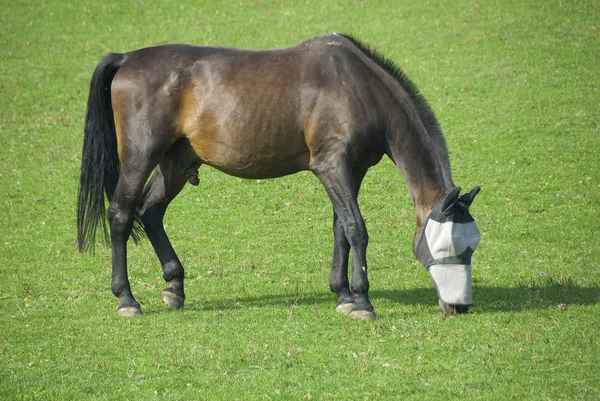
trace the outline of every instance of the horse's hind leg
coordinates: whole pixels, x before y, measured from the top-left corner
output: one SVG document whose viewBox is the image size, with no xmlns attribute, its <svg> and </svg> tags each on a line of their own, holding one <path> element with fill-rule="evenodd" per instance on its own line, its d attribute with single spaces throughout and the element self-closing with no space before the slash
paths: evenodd
<svg viewBox="0 0 600 401">
<path fill-rule="evenodd" d="M 140 201 L 144 185 L 152 170 L 158 162 L 154 152 L 145 152 L 141 151 L 121 165 L 118 182 L 107 213 L 110 226 L 112 253 L 112 279 L 111 288 L 113 293 L 119 300 L 119 305 L 117 309 L 117 313 L 124 316 L 132 316 L 142 314 L 141 307 L 132 294 L 127 271 L 127 243 L 133 227 L 135 211 Z"/>
<path fill-rule="evenodd" d="M 168 205 L 182 189 L 188 179 L 192 184 L 197 183 L 197 170 L 199 166 L 199 160 L 186 160 L 185 170 L 181 170 L 182 154 L 176 147 L 171 149 L 165 154 L 144 191 L 143 199 L 139 211 L 147 235 L 160 261 L 163 271 L 163 277 L 170 286 L 162 291 L 162 295 L 164 302 L 175 309 L 183 308 L 185 299 L 184 286 L 184 269 L 172 246 L 164 228 L 163 219 Z M 194 170 L 195 175 L 190 175 L 190 170 Z"/>
</svg>

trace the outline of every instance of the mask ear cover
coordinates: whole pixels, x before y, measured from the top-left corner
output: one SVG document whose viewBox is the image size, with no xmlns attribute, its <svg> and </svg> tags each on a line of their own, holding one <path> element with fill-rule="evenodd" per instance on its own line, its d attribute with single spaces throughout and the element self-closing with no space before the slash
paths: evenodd
<svg viewBox="0 0 600 401">
<path fill-rule="evenodd" d="M 459 194 L 462 187 L 456 187 L 449 192 L 439 203 L 439 211 L 445 214 L 450 212 L 456 203 L 459 199 Z M 438 208 L 437 205 L 434 208 L 434 210 Z"/>
<path fill-rule="evenodd" d="M 475 197 L 480 191 L 480 187 L 476 186 L 475 188 L 468 193 L 467 193 L 463 195 L 459 198 L 459 202 L 465 207 L 468 209 L 471 205 Z"/>
</svg>

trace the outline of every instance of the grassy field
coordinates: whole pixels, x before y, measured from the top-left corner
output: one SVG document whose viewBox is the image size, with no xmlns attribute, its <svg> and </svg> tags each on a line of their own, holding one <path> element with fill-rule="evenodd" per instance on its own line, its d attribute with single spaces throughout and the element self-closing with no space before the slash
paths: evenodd
<svg viewBox="0 0 600 401">
<path fill-rule="evenodd" d="M 600 107 L 600 1 L 314 1 L 133 1 L 29 2 L 0 0 L 0 373 L 0 399 L 81 400 L 359 400 L 417 399 L 428 400 L 600 400 Z M 99 245 L 95 255 L 76 253 L 75 207 L 86 98 L 92 70 L 105 53 L 171 42 L 255 48 L 286 47 L 310 36 L 334 31 L 352 33 L 397 62 L 421 89 L 437 115 L 448 141 L 455 182 L 467 189 L 480 184 L 482 191 L 472 208 L 483 236 L 473 260 L 474 304 L 469 315 L 443 318 L 429 277 L 411 254 L 414 214 L 402 177 L 387 158 L 367 174 L 360 200 L 370 235 L 369 257 L 372 300 L 380 319 L 372 322 L 354 321 L 333 311 L 335 300 L 327 285 L 332 245 L 330 203 L 316 178 L 307 173 L 270 181 L 245 181 L 202 167 L 199 187 L 186 187 L 167 212 L 167 229 L 186 269 L 188 299 L 185 311 L 169 311 L 159 298 L 163 284 L 159 265 L 148 242 L 130 248 L 130 277 L 146 315 L 132 319 L 118 318 L 114 312 L 117 303 L 110 291 L 110 251 Z"/>
</svg>

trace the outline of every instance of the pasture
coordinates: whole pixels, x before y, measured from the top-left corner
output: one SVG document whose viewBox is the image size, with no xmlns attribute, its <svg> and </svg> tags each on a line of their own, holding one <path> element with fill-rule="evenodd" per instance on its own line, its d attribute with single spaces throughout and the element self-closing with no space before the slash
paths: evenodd
<svg viewBox="0 0 600 401">
<path fill-rule="evenodd" d="M 600 398 L 600 197 L 600 1 L 371 1 L 303 0 L 114 2 L 113 1 L 2 2 L 0 47 L 0 399 L 113 400 L 386 400 L 390 399 L 455 400 L 595 400 Z M 448 145 L 455 183 L 466 190 L 480 184 L 482 190 L 471 209 L 483 236 L 473 259 L 474 304 L 467 315 L 443 317 L 430 278 L 411 253 L 414 213 L 402 176 L 388 158 L 367 173 L 359 199 L 369 232 L 370 294 L 379 318 L 371 322 L 357 321 L 334 312 L 335 298 L 327 286 L 332 250 L 331 205 L 319 181 L 308 172 L 275 180 L 241 180 L 202 166 L 199 187 L 186 186 L 167 211 L 166 228 L 186 270 L 186 308 L 172 312 L 161 301 L 162 273 L 148 240 L 129 248 L 130 280 L 146 315 L 129 319 L 116 316 L 117 301 L 110 291 L 110 250 L 99 243 L 94 254 L 77 253 L 75 211 L 86 101 L 91 73 L 104 54 L 171 42 L 250 48 L 288 47 L 310 36 L 334 32 L 351 33 L 396 62 L 417 85 L 437 115 Z"/>
</svg>

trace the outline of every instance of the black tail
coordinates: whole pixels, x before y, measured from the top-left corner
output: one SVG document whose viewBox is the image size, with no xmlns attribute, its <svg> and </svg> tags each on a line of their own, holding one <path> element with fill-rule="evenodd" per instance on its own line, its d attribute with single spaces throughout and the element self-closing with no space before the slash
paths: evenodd
<svg viewBox="0 0 600 401">
<path fill-rule="evenodd" d="M 109 203 L 112 198 L 117 184 L 120 166 L 117 149 L 117 144 L 111 100 L 111 83 L 116 73 L 126 58 L 125 54 L 108 54 L 97 66 L 92 77 L 88 99 L 81 167 L 77 212 L 78 245 L 80 253 L 94 247 L 96 231 L 99 222 L 101 221 L 105 241 L 108 242 L 108 231 L 106 225 L 106 208 L 104 198 L 105 193 Z"/>
</svg>

